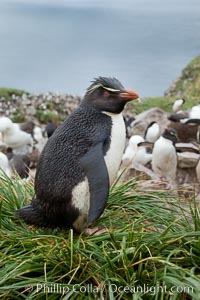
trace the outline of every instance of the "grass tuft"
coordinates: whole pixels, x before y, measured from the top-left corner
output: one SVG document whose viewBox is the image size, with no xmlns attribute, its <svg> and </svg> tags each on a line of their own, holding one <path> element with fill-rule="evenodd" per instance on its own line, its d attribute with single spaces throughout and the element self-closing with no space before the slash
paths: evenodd
<svg viewBox="0 0 200 300">
<path fill-rule="evenodd" d="M 99 225 L 108 228 L 108 232 L 98 236 L 75 235 L 73 230 L 62 231 L 58 229 L 50 230 L 28 226 L 16 218 L 14 211 L 30 202 L 34 192 L 33 186 L 22 181 L 9 179 L 5 175 L 0 180 L 0 212 L 1 216 L 0 237 L 0 295 L 1 299 L 148 299 L 199 299 L 200 289 L 200 260 L 199 256 L 200 242 L 200 216 L 198 207 L 196 202 L 190 202 L 187 208 L 181 207 L 181 201 L 177 198 L 172 196 L 164 191 L 140 191 L 137 179 L 123 184 L 115 183 L 111 189 L 107 207 L 103 215 L 94 225 Z"/>
</svg>

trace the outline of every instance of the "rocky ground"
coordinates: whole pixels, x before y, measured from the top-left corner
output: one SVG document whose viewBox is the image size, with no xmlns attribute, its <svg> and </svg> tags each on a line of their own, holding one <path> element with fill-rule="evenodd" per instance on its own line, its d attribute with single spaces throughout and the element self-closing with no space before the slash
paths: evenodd
<svg viewBox="0 0 200 300">
<path fill-rule="evenodd" d="M 30 94 L 24 93 L 21 95 L 17 95 L 13 94 L 8 100 L 4 97 L 0 97 L 0 115 L 6 116 L 10 118 L 15 122 L 20 123 L 26 121 L 32 121 L 37 124 L 42 123 L 46 123 L 49 119 L 53 121 L 57 125 L 61 122 L 74 110 L 78 107 L 81 101 L 81 97 L 67 94 L 52 93 L 40 94 Z M 129 119 L 132 118 L 134 114 L 128 107 L 124 114 L 128 120 Z"/>
<path fill-rule="evenodd" d="M 61 121 L 73 111 L 80 103 L 82 97 L 63 94 L 54 93 L 38 94 L 27 94 L 25 93 L 21 95 L 12 95 L 8 100 L 3 97 L 0 98 L 0 114 L 10 117 L 14 121 L 16 122 L 33 121 L 37 123 L 46 123 L 50 119 L 57 123 Z"/>
</svg>

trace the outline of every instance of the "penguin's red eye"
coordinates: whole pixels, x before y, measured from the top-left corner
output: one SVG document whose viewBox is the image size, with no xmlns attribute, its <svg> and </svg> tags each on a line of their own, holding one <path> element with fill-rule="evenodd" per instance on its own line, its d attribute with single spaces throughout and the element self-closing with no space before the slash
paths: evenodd
<svg viewBox="0 0 200 300">
<path fill-rule="evenodd" d="M 106 97 L 108 97 L 109 96 L 109 92 L 108 91 L 104 91 L 104 94 L 102 94 Z"/>
</svg>

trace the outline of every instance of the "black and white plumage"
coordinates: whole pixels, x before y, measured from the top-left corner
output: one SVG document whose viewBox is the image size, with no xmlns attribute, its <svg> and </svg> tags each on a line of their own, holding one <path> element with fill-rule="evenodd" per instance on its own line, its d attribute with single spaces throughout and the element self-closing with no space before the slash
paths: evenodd
<svg viewBox="0 0 200 300">
<path fill-rule="evenodd" d="M 99 77 L 91 84 L 86 93 L 79 108 L 74 111 L 56 130 L 46 144 L 41 154 L 36 173 L 35 184 L 35 196 L 30 205 L 21 209 L 16 213 L 26 222 L 37 226 L 48 227 L 72 227 L 79 232 L 97 219 L 103 212 L 106 205 L 109 193 L 109 187 L 113 182 L 117 174 L 119 168 L 125 145 L 125 124 L 121 113 L 124 107 L 127 102 L 139 97 L 134 91 L 127 91 L 117 79 L 111 78 Z"/>
<path fill-rule="evenodd" d="M 200 143 L 200 119 L 196 118 L 198 119 L 190 119 L 185 122 L 185 124 L 197 124 L 198 126 L 196 134 L 196 138 L 198 143 Z"/>
<path fill-rule="evenodd" d="M 36 147 L 41 151 L 43 148 L 46 142 L 46 138 L 43 135 L 43 133 L 41 127 L 37 126 L 36 125 L 34 122 L 30 121 L 27 122 L 15 124 L 15 126 L 17 125 L 21 131 L 23 131 L 30 134 L 32 137 Z"/>
<path fill-rule="evenodd" d="M 46 145 L 47 138 L 43 136 L 43 133 L 40 127 L 39 126 L 35 126 L 33 131 L 33 135 L 35 143 L 35 147 L 39 150 L 40 153 L 44 147 L 45 143 Z"/>
<path fill-rule="evenodd" d="M 155 174 L 159 176 L 161 178 L 163 178 L 173 183 L 176 177 L 177 163 L 177 156 L 175 146 L 174 146 L 177 141 L 176 131 L 174 129 L 170 128 L 169 129 L 165 129 L 162 135 L 155 143 L 153 148 L 152 157 L 152 168 Z"/>
<path fill-rule="evenodd" d="M 34 130 L 35 126 L 34 122 L 30 121 L 29 121 L 27 122 L 26 122 L 18 124 L 20 130 L 25 131 L 27 133 L 31 134 L 32 137 L 34 137 Z"/>
<path fill-rule="evenodd" d="M 177 122 L 186 123 L 188 120 L 193 119 L 200 119 L 200 104 L 198 104 L 194 106 L 189 110 L 187 111 L 180 111 L 176 113 L 172 113 L 168 118 L 170 121 Z"/>
<path fill-rule="evenodd" d="M 0 178 L 3 174 L 3 172 L 9 177 L 13 176 L 12 175 L 12 172 L 10 167 L 9 160 L 5 154 L 1 152 L 0 153 Z"/>
<path fill-rule="evenodd" d="M 189 111 L 181 111 L 179 112 L 170 114 L 168 117 L 169 120 L 173 122 L 178 122 L 178 123 L 182 121 L 180 120 L 184 120 L 184 123 L 189 117 Z"/>
<path fill-rule="evenodd" d="M 28 178 L 29 174 L 30 160 L 27 155 L 17 155 L 15 154 L 10 157 L 10 165 L 13 174 L 16 173 L 23 179 L 24 178 Z"/>
<path fill-rule="evenodd" d="M 192 107 L 188 114 L 189 115 L 184 118 L 181 118 L 180 121 L 182 123 L 186 123 L 191 120 L 196 119 L 200 119 L 200 105 L 196 105 Z"/>
<path fill-rule="evenodd" d="M 127 166 L 131 164 L 132 163 L 137 163 L 143 165 L 145 165 L 152 160 L 152 155 L 151 153 L 147 153 L 146 148 L 147 147 L 141 146 L 138 147 L 138 144 L 144 142 L 144 138 L 139 135 L 133 135 L 129 140 L 128 146 L 127 147 L 123 155 L 122 160 L 122 166 Z"/>
<path fill-rule="evenodd" d="M 150 143 L 154 143 L 160 136 L 161 129 L 160 128 L 159 124 L 157 122 L 153 121 L 147 126 L 147 127 L 144 134 L 144 140 L 150 142 Z"/>
<path fill-rule="evenodd" d="M 173 112 L 178 112 L 183 104 L 185 103 L 185 99 L 181 98 L 183 99 L 179 99 L 175 100 L 175 102 L 173 104 L 172 108 Z"/>
<path fill-rule="evenodd" d="M 24 154 L 31 153 L 31 152 L 33 148 L 33 139 L 31 135 L 20 129 L 18 124 L 13 123 L 9 118 L 5 117 L 0 117 L 0 131 L 2 134 L 2 139 L 4 144 L 13 149 L 13 153 L 18 154 Z"/>
<path fill-rule="evenodd" d="M 45 133 L 46 133 L 48 138 L 50 138 L 54 132 L 56 130 L 57 126 L 53 124 L 53 122 L 49 120 L 45 127 Z"/>
<path fill-rule="evenodd" d="M 187 143 L 191 141 L 191 139 L 196 139 L 198 130 L 198 125 L 196 124 L 185 124 L 178 122 L 170 122 L 168 126 L 168 128 L 172 128 L 176 131 L 179 141 L 182 142 Z"/>
<path fill-rule="evenodd" d="M 195 107 L 194 105 L 189 113 L 189 119 L 200 119 L 200 105 L 195 105 Z"/>
</svg>

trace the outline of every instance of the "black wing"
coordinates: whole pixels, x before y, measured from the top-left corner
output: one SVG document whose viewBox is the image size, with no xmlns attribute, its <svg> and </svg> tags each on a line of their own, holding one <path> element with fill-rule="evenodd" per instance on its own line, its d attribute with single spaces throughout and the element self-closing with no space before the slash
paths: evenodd
<svg viewBox="0 0 200 300">
<path fill-rule="evenodd" d="M 89 182 L 90 200 L 90 204 L 88 216 L 88 222 L 91 223 L 101 216 L 104 210 L 106 205 L 109 194 L 109 177 L 103 153 L 103 143 L 99 143 L 91 148 L 80 160 L 81 165 L 85 172 Z"/>
</svg>

